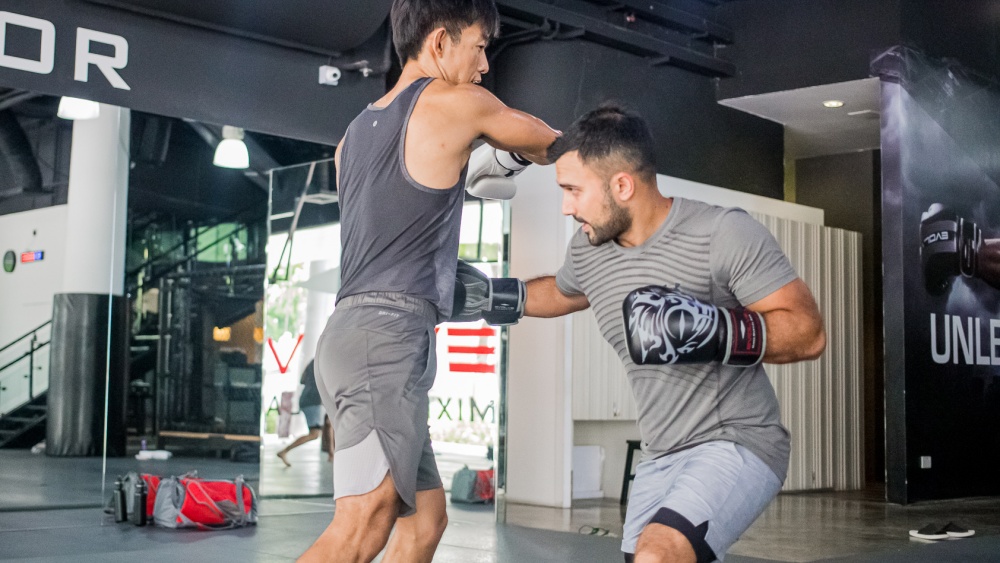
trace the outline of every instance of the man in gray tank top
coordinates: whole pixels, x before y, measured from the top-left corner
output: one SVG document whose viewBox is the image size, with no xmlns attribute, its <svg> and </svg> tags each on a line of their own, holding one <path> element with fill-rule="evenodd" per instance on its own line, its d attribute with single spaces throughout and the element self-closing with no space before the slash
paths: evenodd
<svg viewBox="0 0 1000 563">
<path fill-rule="evenodd" d="M 550 150 L 564 195 L 562 211 L 583 224 L 570 242 L 565 262 L 556 276 L 528 281 L 525 315 L 550 318 L 592 307 L 603 335 L 621 357 L 637 404 L 639 428 L 645 455 L 637 469 L 628 505 L 622 546 L 626 561 L 709 561 L 720 559 L 777 494 L 788 470 L 789 434 L 781 424 L 776 396 L 760 362 L 786 363 L 818 358 L 825 346 L 825 332 L 815 301 L 768 231 L 742 210 L 717 207 L 691 200 L 662 197 L 657 188 L 653 142 L 643 119 L 614 106 L 604 106 L 581 117 Z"/>
<path fill-rule="evenodd" d="M 489 69 L 484 47 L 499 31 L 499 18 L 493 0 L 394 0 L 390 16 L 394 43 L 403 67 L 398 83 L 351 122 L 336 152 L 337 179 L 342 221 L 342 282 L 336 308 L 318 342 L 315 361 L 316 383 L 337 436 L 334 460 L 335 515 L 332 523 L 299 560 L 304 561 L 372 561 L 384 547 L 386 561 L 430 561 L 446 525 L 445 497 L 431 447 L 428 430 L 428 393 L 436 372 L 434 325 L 452 314 L 464 187 L 475 195 L 511 197 L 509 175 L 531 162 L 547 164 L 547 150 L 558 134 L 539 119 L 507 107 L 478 84 Z M 472 165 L 469 158 L 476 140 L 485 140 Z"/>
</svg>

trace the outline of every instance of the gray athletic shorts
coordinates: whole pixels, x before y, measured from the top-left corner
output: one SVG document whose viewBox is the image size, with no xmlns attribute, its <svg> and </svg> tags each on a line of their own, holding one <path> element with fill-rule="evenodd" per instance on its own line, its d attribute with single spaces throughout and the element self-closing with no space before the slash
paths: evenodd
<svg viewBox="0 0 1000 563">
<path fill-rule="evenodd" d="M 373 292 L 349 296 L 341 299 L 318 342 L 315 365 L 317 385 L 331 419 L 335 435 L 334 480 L 334 498 L 365 494 L 375 489 L 389 472 L 404 506 L 400 507 L 400 518 L 415 513 L 415 492 L 442 487 L 430 441 L 428 424 L 429 392 L 436 374 L 435 329 L 437 309 L 427 301 L 399 294 Z"/>
<path fill-rule="evenodd" d="M 306 420 L 307 426 L 310 430 L 315 429 L 321 429 L 323 426 L 324 408 L 320 405 L 316 405 L 312 406 L 300 406 L 300 411 L 304 416 Z"/>
<path fill-rule="evenodd" d="M 691 541 L 699 561 L 723 560 L 727 551 L 751 525 L 777 495 L 782 484 L 772 470 L 759 458 L 744 447 L 728 441 L 712 441 L 672 454 L 644 461 L 638 465 L 627 508 L 622 545 L 622 552 L 634 554 L 637 541 L 646 525 L 655 521 L 679 530 Z"/>
</svg>

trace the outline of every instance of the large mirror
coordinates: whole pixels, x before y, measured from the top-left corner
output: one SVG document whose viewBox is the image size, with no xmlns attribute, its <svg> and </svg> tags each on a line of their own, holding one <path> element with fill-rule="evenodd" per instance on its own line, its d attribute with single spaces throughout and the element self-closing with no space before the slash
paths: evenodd
<svg viewBox="0 0 1000 563">
<path fill-rule="evenodd" d="M 274 341 L 267 336 L 265 291 L 270 249 L 267 224 L 271 186 L 270 171 L 299 163 L 330 159 L 335 147 L 281 138 L 234 127 L 132 112 L 126 275 L 130 309 L 127 419 L 128 455 L 109 460 L 104 489 L 110 490 L 117 478 L 131 471 L 173 476 L 195 471 L 199 477 L 232 479 L 238 475 L 259 492 L 262 439 L 277 413 L 265 399 L 271 379 L 265 376 L 276 358 Z"/>
<path fill-rule="evenodd" d="M 334 308 L 339 287 L 340 231 L 332 146 L 286 139 L 236 128 L 93 104 L 95 115 L 74 120 L 57 117 L 61 98 L 10 90 L 0 101 L 0 145 L 9 167 L 0 190 L 0 239 L 5 262 L 0 278 L 0 396 L 0 509 L 105 505 L 117 479 L 131 472 L 173 476 L 191 472 L 207 478 L 244 477 L 264 498 L 331 497 L 335 436 L 310 386 L 316 342 Z M 442 323 L 438 328 L 438 370 L 427 419 L 446 491 L 457 469 L 492 470 L 502 461 L 500 421 L 505 333 L 482 323 Z M 505 274 L 505 204 L 469 198 L 464 208 L 459 257 L 493 277 Z M 237 146 L 228 157 L 221 147 Z M 469 509 L 489 513 L 490 505 Z M 87 428 L 70 428 L 83 419 Z"/>
<path fill-rule="evenodd" d="M 122 280 L 124 242 L 125 212 L 126 187 L 122 173 L 128 170 L 128 155 L 119 142 L 119 135 L 128 125 L 128 111 L 92 104 L 76 107 L 73 100 L 26 91 L 0 88 L 0 254 L 4 259 L 0 278 L 0 468 L 0 511 L 96 506 L 102 503 L 102 455 L 125 455 L 126 432 L 115 415 L 123 415 L 125 398 L 120 380 L 127 362 L 125 331 L 127 307 Z M 105 417 L 106 404 L 113 418 Z"/>
<path fill-rule="evenodd" d="M 175 475 L 191 472 L 210 479 L 243 476 L 256 490 L 259 486 L 262 438 L 270 420 L 264 374 L 276 357 L 265 335 L 265 279 L 267 275 L 270 171 L 296 164 L 329 161 L 335 148 L 228 127 L 18 90 L 0 91 L 0 248 L 5 268 L 0 274 L 0 466 L 0 510 L 105 506 L 116 480 L 130 472 Z M 316 481 L 330 483 L 329 467 Z"/>
<path fill-rule="evenodd" d="M 332 459 L 337 439 L 320 408 L 315 396 L 307 391 L 314 376 L 311 366 L 317 342 L 333 310 L 340 285 L 340 229 L 333 162 L 326 160 L 272 170 L 265 317 L 265 350 L 262 403 L 264 410 L 261 495 L 284 497 L 332 495 Z M 498 452 L 503 341 L 500 329 L 481 323 L 443 323 L 437 327 L 438 371 L 430 396 L 429 426 L 435 455 L 446 491 L 450 491 L 452 476 L 463 467 L 483 471 L 494 470 Z M 471 199 L 464 206 L 459 257 L 494 277 L 503 274 L 505 207 L 502 203 Z M 489 512 L 491 506 L 470 509 Z"/>
</svg>

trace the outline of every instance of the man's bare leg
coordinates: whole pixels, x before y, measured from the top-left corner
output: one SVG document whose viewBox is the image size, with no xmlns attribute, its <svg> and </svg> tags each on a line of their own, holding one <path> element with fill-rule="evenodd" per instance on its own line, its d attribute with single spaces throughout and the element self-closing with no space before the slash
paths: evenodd
<svg viewBox="0 0 1000 563">
<path fill-rule="evenodd" d="M 276 454 L 287 467 L 291 466 L 290 462 L 288 462 L 285 456 L 293 449 L 303 444 L 321 437 L 320 429 L 314 429 L 309 429 L 309 433 L 298 438 L 288 446 Z"/>
<path fill-rule="evenodd" d="M 324 427 L 328 434 L 328 462 L 333 462 L 335 447 L 335 440 L 333 428 L 331 424 L 327 423 Z"/>
<path fill-rule="evenodd" d="M 387 472 L 385 479 L 375 490 L 363 495 L 342 497 L 337 500 L 333 521 L 315 542 L 297 561 L 303 563 L 367 563 L 373 560 L 386 545 L 391 530 L 396 520 L 400 501 L 391 477 Z"/>
<path fill-rule="evenodd" d="M 658 523 L 650 523 L 644 529 L 638 541 L 635 554 L 634 563 L 694 563 L 696 559 L 695 552 L 688 539 L 677 530 Z"/>
<path fill-rule="evenodd" d="M 382 563 L 430 563 L 447 524 L 445 493 L 443 488 L 416 492 L 416 514 L 396 520 L 396 526 Z"/>
</svg>

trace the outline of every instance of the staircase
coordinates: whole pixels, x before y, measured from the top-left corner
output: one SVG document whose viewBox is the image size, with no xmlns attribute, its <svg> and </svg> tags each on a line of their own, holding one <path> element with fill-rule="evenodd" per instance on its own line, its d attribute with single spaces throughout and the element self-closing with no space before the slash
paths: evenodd
<svg viewBox="0 0 1000 563">
<path fill-rule="evenodd" d="M 22 448 L 29 447 L 44 439 L 46 430 L 49 348 L 51 333 L 51 320 L 46 322 L 0 348 L 0 448 Z"/>
<path fill-rule="evenodd" d="M 45 439 L 46 431 L 47 405 L 47 391 L 8 414 L 0 418 L 0 448 L 28 448 Z"/>
</svg>

